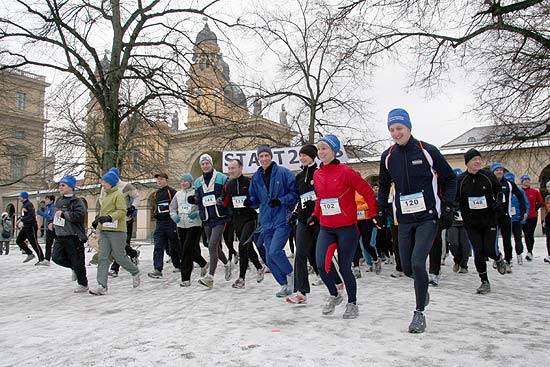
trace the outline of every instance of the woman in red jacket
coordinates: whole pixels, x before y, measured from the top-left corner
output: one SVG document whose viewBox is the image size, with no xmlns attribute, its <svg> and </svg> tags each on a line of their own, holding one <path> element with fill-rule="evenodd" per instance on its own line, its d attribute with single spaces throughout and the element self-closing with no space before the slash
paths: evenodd
<svg viewBox="0 0 550 367">
<path fill-rule="evenodd" d="M 331 294 L 322 310 L 322 315 L 329 315 L 334 313 L 335 306 L 342 302 L 342 296 L 338 293 L 335 281 L 335 270 L 331 268 L 331 260 L 335 251 L 338 251 L 338 263 L 348 296 L 348 303 L 342 318 L 349 319 L 357 318 L 359 312 L 356 302 L 356 281 L 352 271 L 352 261 L 358 241 L 357 216 L 357 209 L 355 201 L 355 191 L 361 194 L 370 208 L 369 213 L 377 213 L 376 197 L 371 187 L 357 172 L 346 165 L 340 163 L 336 156 L 340 149 L 340 143 L 337 137 L 333 135 L 326 135 L 318 142 L 318 155 L 323 164 L 314 174 L 314 185 L 317 197 L 315 209 L 312 217 L 308 220 L 308 224 L 314 224 L 316 220 L 320 222 L 320 231 L 317 242 L 316 257 L 320 275 Z"/>
</svg>

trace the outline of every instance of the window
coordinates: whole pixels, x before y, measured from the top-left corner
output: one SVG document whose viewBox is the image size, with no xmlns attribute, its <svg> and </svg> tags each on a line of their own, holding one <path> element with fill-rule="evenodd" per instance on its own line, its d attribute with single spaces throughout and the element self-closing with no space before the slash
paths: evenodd
<svg viewBox="0 0 550 367">
<path fill-rule="evenodd" d="M 24 157 L 13 157 L 12 160 L 12 178 L 15 179 L 19 179 L 23 177 L 24 175 L 25 161 Z"/>
<path fill-rule="evenodd" d="M 16 130 L 15 133 L 15 138 L 18 139 L 24 139 L 25 137 L 25 132 L 21 130 Z"/>
<path fill-rule="evenodd" d="M 139 147 L 135 147 L 133 153 L 133 161 L 135 168 L 139 169 L 142 168 L 142 159 L 141 152 Z"/>
<path fill-rule="evenodd" d="M 26 100 L 26 94 L 21 92 L 16 92 L 16 106 L 17 110 L 23 111 L 25 110 Z"/>
<path fill-rule="evenodd" d="M 474 143 L 476 142 L 476 138 L 474 137 L 469 137 L 467 141 L 469 142 L 467 143 Z"/>
</svg>

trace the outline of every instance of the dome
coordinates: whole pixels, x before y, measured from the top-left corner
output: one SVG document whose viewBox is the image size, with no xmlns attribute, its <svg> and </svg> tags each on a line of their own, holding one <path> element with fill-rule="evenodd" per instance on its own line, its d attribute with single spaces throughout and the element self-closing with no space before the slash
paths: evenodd
<svg viewBox="0 0 550 367">
<path fill-rule="evenodd" d="M 225 60 L 223 59 L 223 55 L 220 53 L 217 64 L 220 65 L 222 69 L 222 75 L 225 80 L 229 82 L 230 78 L 230 70 L 229 66 Z"/>
<path fill-rule="evenodd" d="M 212 41 L 217 42 L 217 37 L 215 33 L 211 31 L 207 23 L 206 22 L 202 30 L 198 33 L 195 42 L 196 46 L 197 45 L 205 41 Z"/>
<path fill-rule="evenodd" d="M 231 82 L 224 88 L 224 95 L 226 102 L 230 102 L 241 107 L 246 108 L 247 106 L 247 102 L 245 94 L 239 86 Z"/>
</svg>

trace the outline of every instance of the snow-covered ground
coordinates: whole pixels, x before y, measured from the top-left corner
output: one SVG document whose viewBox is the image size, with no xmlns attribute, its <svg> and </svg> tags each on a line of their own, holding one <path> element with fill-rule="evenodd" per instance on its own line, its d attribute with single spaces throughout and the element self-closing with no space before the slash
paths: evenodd
<svg viewBox="0 0 550 367">
<path fill-rule="evenodd" d="M 246 290 L 235 290 L 218 272 L 214 289 L 209 291 L 195 282 L 199 271 L 193 273 L 193 285 L 189 288 L 179 287 L 179 274 L 172 273 L 172 265 L 166 265 L 164 280 L 149 279 L 145 273 L 151 270 L 152 246 L 141 246 L 142 287 L 132 289 L 130 275 L 121 269 L 120 278 L 110 279 L 108 295 L 100 297 L 72 293 L 71 271 L 53 264 L 49 268 L 33 266 L 33 262 L 22 264 L 23 257 L 14 246 L 9 256 L 0 256 L 0 366 L 336 366 L 542 366 L 547 364 L 550 344 L 550 265 L 543 263 L 545 247 L 543 238 L 537 238 L 534 261 L 521 266 L 515 265 L 512 274 L 502 276 L 491 268 L 489 274 L 493 292 L 484 296 L 474 294 L 479 281 L 471 258 L 469 274 L 454 274 L 449 265 L 443 266 L 441 286 L 431 289 L 431 302 L 426 312 L 427 330 L 421 336 L 407 333 L 414 306 L 412 279 L 389 277 L 393 267 L 387 264 L 380 275 L 365 272 L 358 282 L 359 319 L 342 320 L 344 305 L 339 306 L 334 316 L 321 317 L 320 307 L 327 293 L 324 287 L 313 287 L 307 306 L 291 306 L 273 296 L 278 286 L 269 273 L 263 283 L 257 284 L 251 271 Z M 96 266 L 87 266 L 89 285 L 95 285 Z"/>
</svg>

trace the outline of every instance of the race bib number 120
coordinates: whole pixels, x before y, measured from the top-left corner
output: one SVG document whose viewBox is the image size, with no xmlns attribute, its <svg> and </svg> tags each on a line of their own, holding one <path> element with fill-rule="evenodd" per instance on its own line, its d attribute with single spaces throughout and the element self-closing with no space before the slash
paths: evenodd
<svg viewBox="0 0 550 367">
<path fill-rule="evenodd" d="M 401 212 L 404 214 L 410 214 L 425 211 L 426 207 L 424 199 L 422 192 L 418 192 L 420 193 L 416 193 L 408 195 L 400 195 Z"/>
</svg>

